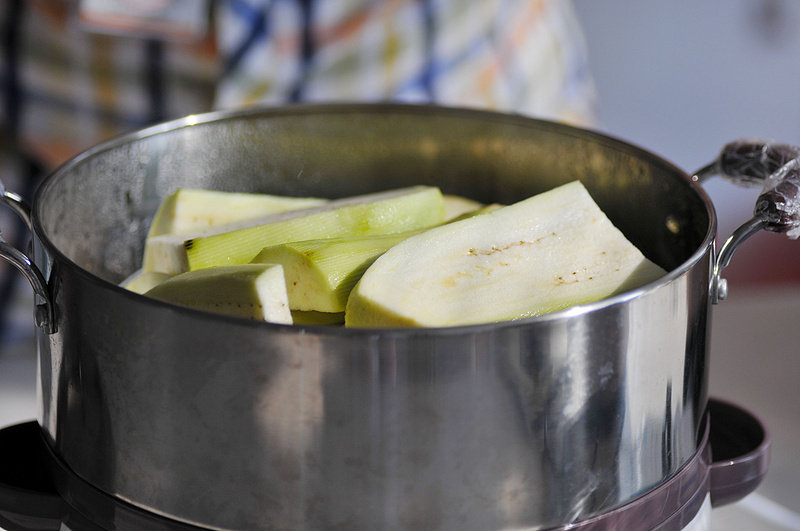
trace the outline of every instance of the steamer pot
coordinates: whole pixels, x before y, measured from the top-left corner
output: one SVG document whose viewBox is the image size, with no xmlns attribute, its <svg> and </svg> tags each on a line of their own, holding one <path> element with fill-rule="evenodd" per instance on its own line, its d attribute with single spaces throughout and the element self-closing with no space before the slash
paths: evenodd
<svg viewBox="0 0 800 531">
<path fill-rule="evenodd" d="M 37 192 L 31 212 L 17 195 L 1 190 L 4 201 L 28 219 L 33 235 L 32 258 L 0 242 L 0 254 L 23 272 L 35 288 L 39 366 L 40 424 L 49 452 L 81 481 L 129 506 L 203 528 L 271 529 L 543 529 L 587 521 L 631 503 L 676 477 L 700 453 L 707 428 L 709 317 L 712 303 L 724 298 L 725 286 L 719 275 L 741 241 L 760 228 L 784 231 L 797 226 L 779 198 L 795 185 L 795 169 L 776 178 L 773 154 L 792 148 L 749 144 L 728 149 L 694 178 L 648 151 L 595 132 L 515 115 L 427 106 L 366 104 L 304 106 L 204 114 L 162 124 L 99 145 L 69 161 L 46 179 Z M 160 201 L 178 187 L 337 197 L 415 184 L 430 184 L 486 202 L 509 203 L 575 179 L 581 180 L 607 215 L 645 255 L 669 271 L 665 277 L 632 292 L 536 318 L 512 322 L 439 329 L 352 329 L 260 323 L 171 306 L 121 289 L 116 284 L 137 269 L 148 225 Z M 716 253 L 716 221 L 712 203 L 695 181 L 714 173 L 781 184 L 765 188 L 754 216 Z"/>
</svg>

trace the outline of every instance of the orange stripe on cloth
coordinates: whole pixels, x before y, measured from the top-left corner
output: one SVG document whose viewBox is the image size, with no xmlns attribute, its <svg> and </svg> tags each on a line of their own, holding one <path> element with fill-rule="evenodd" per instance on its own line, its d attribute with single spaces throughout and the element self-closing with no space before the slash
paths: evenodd
<svg viewBox="0 0 800 531">
<path fill-rule="evenodd" d="M 353 36 L 371 20 L 375 18 L 370 12 L 371 8 L 363 9 L 355 11 L 338 23 L 325 29 L 321 29 L 315 34 L 317 45 L 321 46 Z M 406 3 L 410 3 L 409 0 L 390 0 L 380 9 L 384 14 L 381 15 L 384 20 L 390 22 L 401 5 Z"/>
<path fill-rule="evenodd" d="M 516 19 L 517 23 L 513 27 L 510 33 L 510 37 L 505 43 L 498 55 L 500 65 L 504 67 L 507 63 L 510 55 L 513 50 L 519 50 L 522 42 L 530 33 L 531 29 L 541 18 L 545 8 L 545 2 L 542 0 L 537 0 L 524 3 L 528 8 L 524 15 Z"/>
</svg>

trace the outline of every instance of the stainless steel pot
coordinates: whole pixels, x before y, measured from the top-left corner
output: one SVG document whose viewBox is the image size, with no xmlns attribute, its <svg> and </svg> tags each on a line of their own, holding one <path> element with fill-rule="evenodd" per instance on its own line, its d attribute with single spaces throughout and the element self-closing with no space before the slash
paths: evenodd
<svg viewBox="0 0 800 531">
<path fill-rule="evenodd" d="M 755 416 L 735 405 L 710 398 L 707 428 L 695 454 L 679 471 L 653 489 L 629 502 L 594 517 L 552 528 L 548 531 L 582 531 L 655 530 L 712 531 L 711 508 L 715 506 L 737 500 L 753 491 L 763 478 L 768 464 L 769 435 Z M 0 526 L 11 531 L 41 531 L 45 529 L 79 531 L 115 530 L 120 531 L 207 531 L 209 528 L 192 526 L 139 508 L 97 489 L 74 474 L 45 442 L 35 420 L 0 429 Z"/>
<path fill-rule="evenodd" d="M 151 512 L 207 527 L 253 529 L 474 529 L 545 528 L 586 519 L 625 504 L 672 477 L 695 455 L 705 426 L 710 302 L 725 293 L 718 273 L 742 238 L 764 226 L 777 227 L 765 214 L 744 225 L 720 256 L 715 252 L 716 218 L 708 197 L 685 172 L 649 152 L 601 134 L 544 121 L 487 112 L 404 105 L 325 105 L 217 113 L 187 117 L 113 140 L 81 154 L 53 173 L 37 191 L 31 217 L 34 263 L 4 243 L 0 254 L 26 273 L 36 290 L 41 411 L 39 420 L 51 449 L 75 474 L 102 491 Z M 260 323 L 176 307 L 123 290 L 116 284 L 138 267 L 148 223 L 161 200 L 178 186 L 334 197 L 423 183 L 484 201 L 509 203 L 579 178 L 614 223 L 650 258 L 670 271 L 666 277 L 630 293 L 533 319 L 456 328 L 366 330 Z M 25 203 L 6 191 L 3 199 L 25 215 Z"/>
</svg>

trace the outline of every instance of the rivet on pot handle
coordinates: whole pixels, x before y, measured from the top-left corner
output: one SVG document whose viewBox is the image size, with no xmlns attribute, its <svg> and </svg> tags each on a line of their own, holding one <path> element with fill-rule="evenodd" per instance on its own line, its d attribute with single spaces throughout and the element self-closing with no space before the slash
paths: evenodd
<svg viewBox="0 0 800 531">
<path fill-rule="evenodd" d="M 720 276 L 721 272 L 729 263 L 735 251 L 742 242 L 760 230 L 783 233 L 795 240 L 800 234 L 800 147 L 775 142 L 753 139 L 736 140 L 725 145 L 716 160 L 697 171 L 691 179 L 701 183 L 710 177 L 717 175 L 741 186 L 761 186 L 762 190 L 756 201 L 753 218 L 743 224 L 726 240 L 716 258 L 711 287 L 712 301 L 716 303 L 727 298 L 727 282 Z"/>
<path fill-rule="evenodd" d="M 27 278 L 35 293 L 35 323 L 47 333 L 52 335 L 56 330 L 54 308 L 47 289 L 47 284 L 41 272 L 33 263 L 29 257 L 5 241 L 0 232 L 0 257 L 12 264 Z M 22 218 L 28 228 L 32 233 L 31 211 L 30 207 L 20 196 L 5 189 L 4 185 L 0 181 L 0 202 L 8 206 Z"/>
</svg>

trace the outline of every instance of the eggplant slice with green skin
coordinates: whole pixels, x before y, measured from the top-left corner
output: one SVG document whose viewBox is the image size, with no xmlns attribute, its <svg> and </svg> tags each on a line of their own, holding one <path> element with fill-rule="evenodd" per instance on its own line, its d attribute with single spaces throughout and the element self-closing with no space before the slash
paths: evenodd
<svg viewBox="0 0 800 531">
<path fill-rule="evenodd" d="M 290 307 L 294 310 L 334 313 L 344 312 L 349 293 L 364 272 L 379 256 L 398 243 L 418 232 L 354 238 L 335 238 L 286 243 L 264 248 L 250 263 L 274 263 L 283 265 Z"/>
<path fill-rule="evenodd" d="M 445 214 L 442 193 L 437 187 L 416 186 L 407 188 L 331 201 L 317 208 L 290 212 L 268 222 L 219 234 L 187 240 L 183 245 L 186 262 L 190 270 L 208 267 L 250 262 L 264 247 L 282 243 L 322 238 L 365 236 L 398 233 L 432 226 L 443 222 Z"/>
<path fill-rule="evenodd" d="M 600 299 L 643 285 L 664 275 L 665 271 L 645 257 L 607 218 L 580 182 L 575 181 L 511 205 L 431 229 L 409 238 L 388 250 L 369 267 L 351 293 L 346 309 L 345 324 L 352 327 L 440 327 L 503 321 L 535 316 Z"/>
<path fill-rule="evenodd" d="M 140 269 L 119 284 L 120 286 L 136 293 L 143 294 L 173 276 L 166 273 L 144 271 Z"/>
<path fill-rule="evenodd" d="M 164 234 L 146 238 L 142 270 L 175 274 L 206 267 L 247 263 L 264 247 L 287 242 L 321 238 L 391 233 L 431 226 L 443 221 L 445 214 L 444 201 L 440 190 L 436 187 L 415 186 L 404 188 L 328 201 L 315 207 L 287 211 L 259 218 L 252 218 L 224 225 L 217 225 L 200 230 L 194 234 Z"/>
</svg>

